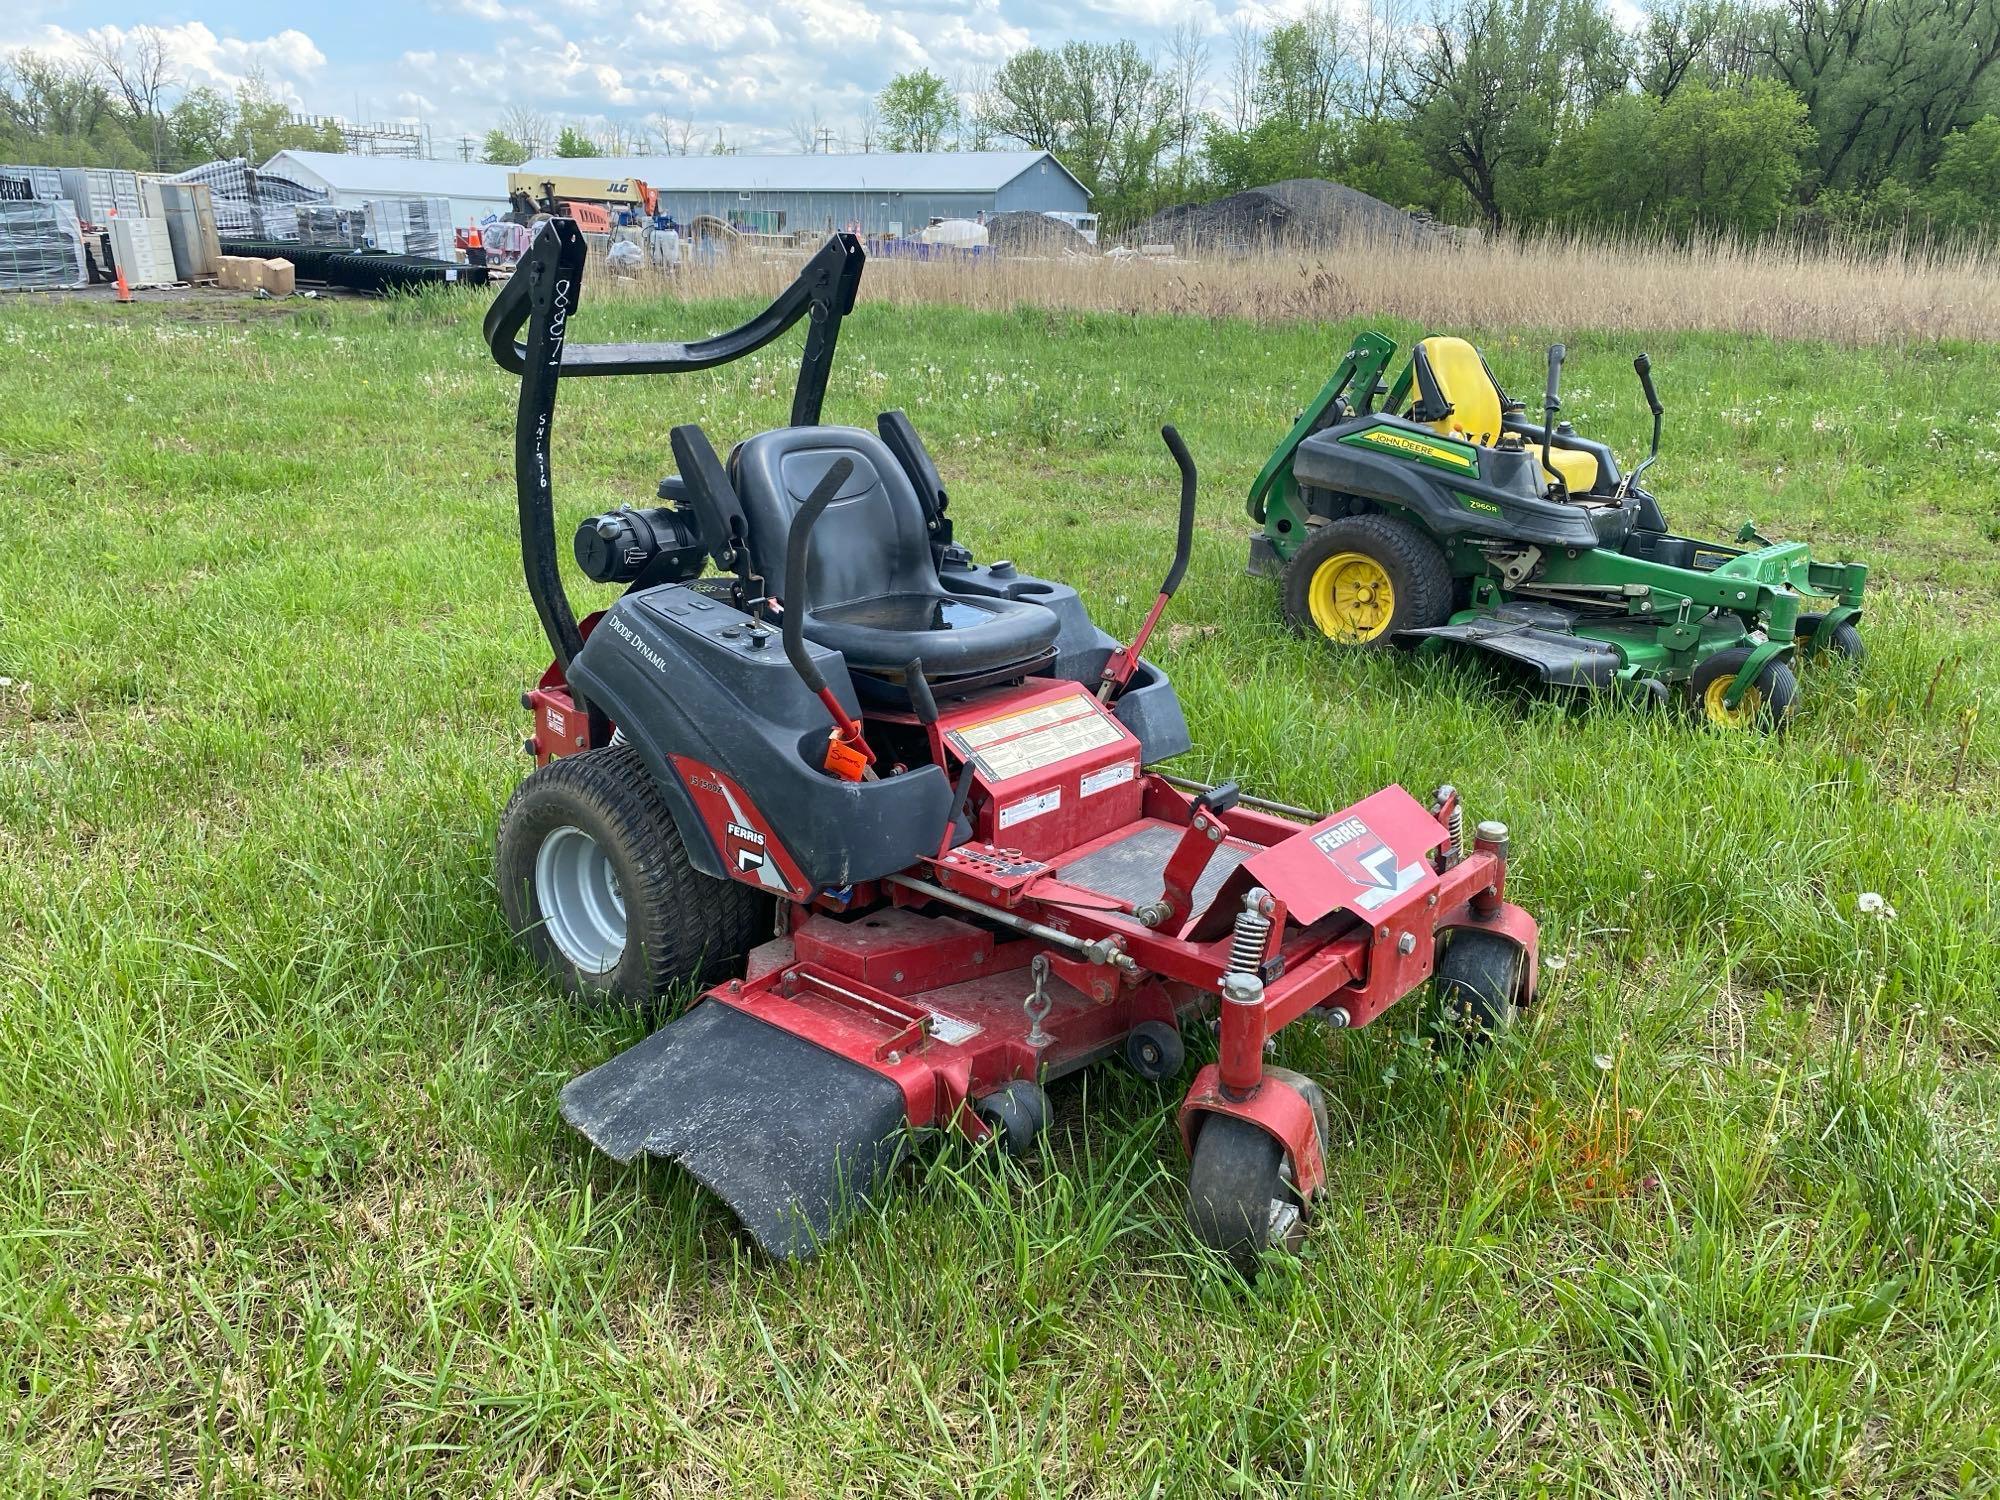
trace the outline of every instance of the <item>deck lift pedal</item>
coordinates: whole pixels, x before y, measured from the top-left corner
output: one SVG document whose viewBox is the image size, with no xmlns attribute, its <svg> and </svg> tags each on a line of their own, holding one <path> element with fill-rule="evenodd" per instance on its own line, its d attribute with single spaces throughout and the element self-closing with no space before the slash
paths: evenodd
<svg viewBox="0 0 2000 1500">
<path fill-rule="evenodd" d="M 1507 1024 L 1536 991 L 1536 923 L 1506 899 L 1507 831 L 1489 822 L 1467 843 L 1457 793 L 1442 787 L 1427 806 L 1393 785 L 1326 817 L 1158 772 L 1190 744 L 1173 686 L 1141 652 L 1188 559 L 1196 489 L 1194 464 L 1172 428 L 1162 431 L 1182 476 L 1177 557 L 1140 637 L 1125 645 L 1093 626 L 1074 588 L 973 558 L 953 537 L 945 486 L 910 422 L 890 411 L 871 429 L 820 424 L 830 364 L 865 258 L 853 236 L 831 238 L 770 307 L 735 330 L 695 343 L 579 345 L 566 340 L 581 286 L 585 241 L 571 221 L 547 222 L 485 322 L 493 357 L 521 377 L 515 459 L 525 578 L 556 659 L 529 694 L 536 762 L 502 817 L 496 862 L 503 907 L 521 940 L 572 993 L 650 1008 L 705 983 L 691 1008 L 562 1091 L 564 1118 L 614 1158 L 671 1157 L 722 1198 L 760 1245 L 778 1257 L 812 1254 L 853 1208 L 880 1194 L 913 1131 L 949 1130 L 1025 1152 L 1049 1119 L 1044 1084 L 1104 1059 L 1161 1082 L 1184 1071 L 1186 1028 L 1214 1019 L 1220 1055 L 1197 1072 L 1179 1108 L 1196 1236 L 1251 1272 L 1265 1248 L 1295 1243 L 1327 1176 L 1325 1106 L 1317 1083 L 1266 1061 L 1269 1039 L 1304 1014 L 1358 1027 L 1427 986 L 1433 1026 L 1476 1042 Z M 803 319 L 809 328 L 789 426 L 747 438 L 724 463 L 695 425 L 672 430 L 678 474 L 660 483 L 662 505 L 590 517 L 574 544 L 588 576 L 628 587 L 610 608 L 579 623 L 558 577 L 549 445 L 559 378 L 700 371 L 751 354 Z"/>
</svg>

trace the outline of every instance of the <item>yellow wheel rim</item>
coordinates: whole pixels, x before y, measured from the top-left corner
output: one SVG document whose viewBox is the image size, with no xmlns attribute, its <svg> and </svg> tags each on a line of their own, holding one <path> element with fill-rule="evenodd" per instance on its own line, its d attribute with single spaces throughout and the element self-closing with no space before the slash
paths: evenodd
<svg viewBox="0 0 2000 1500">
<path fill-rule="evenodd" d="M 1313 573 L 1308 590 L 1309 611 L 1317 628 L 1331 640 L 1345 644 L 1364 644 L 1379 638 L 1388 628 L 1395 609 L 1394 587 L 1386 570 L 1371 556 L 1357 551 L 1344 551 L 1327 558 Z"/>
<path fill-rule="evenodd" d="M 1759 718 L 1763 701 L 1761 692 L 1754 686 L 1745 689 L 1735 709 L 1729 708 L 1723 699 L 1735 677 L 1731 674 L 1719 676 L 1708 684 L 1703 693 L 1703 707 L 1708 722 L 1727 728 L 1742 728 L 1754 726 Z"/>
</svg>

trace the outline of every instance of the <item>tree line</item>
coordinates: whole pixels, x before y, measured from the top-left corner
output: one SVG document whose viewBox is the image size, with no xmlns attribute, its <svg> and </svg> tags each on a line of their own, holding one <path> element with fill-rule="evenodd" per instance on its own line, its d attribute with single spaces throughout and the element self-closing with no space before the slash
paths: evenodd
<svg viewBox="0 0 2000 1500">
<path fill-rule="evenodd" d="M 1116 231 L 1165 206 L 1293 177 L 1328 177 L 1402 207 L 1489 229 L 1630 228 L 1676 235 L 1813 230 L 1992 232 L 2000 214 L 2000 0 L 1657 0 L 1634 28 L 1619 24 L 1607 0 L 1360 0 L 1360 4 L 1315 3 L 1295 20 L 1260 31 L 1244 24 L 1218 39 L 1185 22 L 1150 49 L 1130 40 L 1027 48 L 985 74 L 948 80 L 927 69 L 900 74 L 854 119 L 832 123 L 815 109 L 789 124 L 798 150 L 1050 149 L 1090 188 L 1107 227 Z M 80 60 L 17 52 L 0 67 L 0 159 L 154 167 L 296 147 L 341 149 L 337 127 L 296 123 L 255 77 L 232 94 L 179 86 L 157 32 L 142 28 Z M 534 156 L 728 153 L 740 148 L 723 133 L 671 115 L 592 126 L 514 105 L 482 142 L 485 160 L 512 163 Z"/>
</svg>

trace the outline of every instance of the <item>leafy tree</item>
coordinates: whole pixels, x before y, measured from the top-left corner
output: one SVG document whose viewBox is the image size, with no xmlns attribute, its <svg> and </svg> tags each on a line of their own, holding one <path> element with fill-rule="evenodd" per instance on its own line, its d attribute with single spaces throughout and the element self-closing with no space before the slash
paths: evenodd
<svg viewBox="0 0 2000 1500">
<path fill-rule="evenodd" d="M 1055 153 L 1098 198 L 1098 212 L 1115 223 L 1153 207 L 1159 195 L 1158 172 L 1172 138 L 1173 92 L 1150 61 L 1129 41 L 1102 44 L 1072 41 L 1055 50 L 1032 48 L 1011 57 L 995 74 L 984 104 L 987 125 L 995 135 Z"/>
<path fill-rule="evenodd" d="M 1854 188 L 1866 197 L 1893 175 L 1920 180 L 1937 165 L 1949 135 L 1974 123 L 2000 101 L 2000 0 L 1785 0 L 1759 10 L 1751 48 L 1758 68 L 1788 85 L 1805 101 L 1817 139 L 1815 187 Z"/>
<path fill-rule="evenodd" d="M 1435 170 L 1461 184 L 1491 229 L 1517 218 L 1532 218 L 1548 197 L 1549 184 L 1541 172 L 1565 127 L 1585 118 L 1624 89 L 1630 73 L 1626 39 L 1599 0 L 1450 0 L 1412 47 L 1396 89 L 1410 114 L 1410 130 L 1419 150 Z"/>
<path fill-rule="evenodd" d="M 564 158 L 590 158 L 600 154 L 596 143 L 585 133 L 573 125 L 565 124 L 562 128 L 555 144 L 554 155 Z"/>
<path fill-rule="evenodd" d="M 938 151 L 959 120 L 959 107 L 956 95 L 944 79 L 926 68 L 898 74 L 880 94 L 878 104 L 884 145 L 889 151 L 926 152 Z"/>
<path fill-rule="evenodd" d="M 1919 207 L 1942 227 L 1961 230 L 1992 228 L 2000 219 L 2000 117 L 1990 114 L 1946 138 L 1928 186 L 1916 196 Z"/>
<path fill-rule="evenodd" d="M 486 131 L 482 148 L 482 161 L 489 164 L 518 165 L 528 160 L 530 155 L 523 144 L 509 137 L 503 129 L 496 127 Z"/>
<path fill-rule="evenodd" d="M 1675 236 L 1718 231 L 1754 236 L 1778 225 L 1801 177 L 1814 140 L 1803 100 L 1774 80 L 1756 80 L 1740 89 L 1716 90 L 1701 82 L 1683 82 L 1663 104 L 1654 94 L 1625 94 L 1599 110 L 1566 146 L 1554 175 L 1562 182 L 1564 205 L 1573 217 L 1608 227 L 1658 229 Z"/>
</svg>

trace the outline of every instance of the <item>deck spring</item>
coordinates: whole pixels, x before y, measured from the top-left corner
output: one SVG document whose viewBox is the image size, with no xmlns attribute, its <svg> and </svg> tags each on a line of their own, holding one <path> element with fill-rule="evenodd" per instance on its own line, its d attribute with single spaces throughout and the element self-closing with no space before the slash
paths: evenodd
<svg viewBox="0 0 2000 1500">
<path fill-rule="evenodd" d="M 1269 900 L 1268 893 L 1259 886 L 1245 893 L 1242 909 L 1235 920 L 1230 958 L 1230 971 L 1257 975 L 1262 969 L 1272 922 L 1263 909 Z"/>
</svg>

